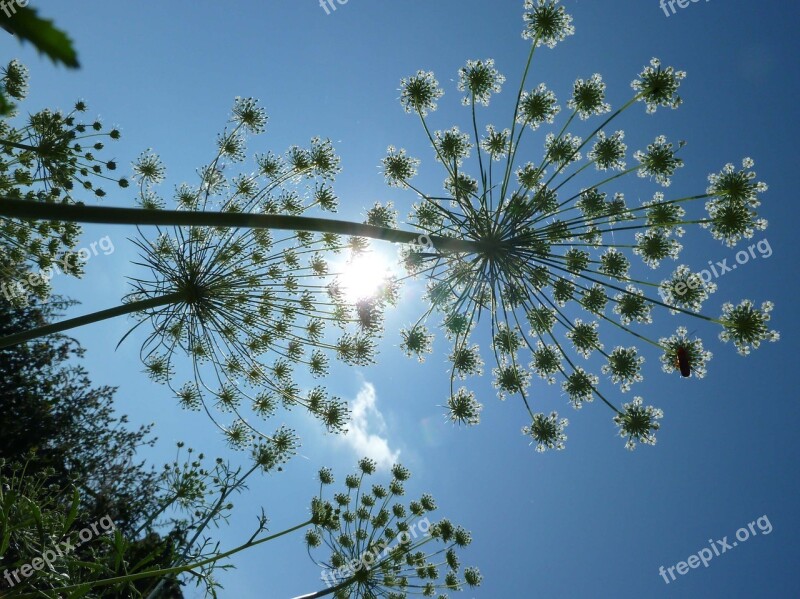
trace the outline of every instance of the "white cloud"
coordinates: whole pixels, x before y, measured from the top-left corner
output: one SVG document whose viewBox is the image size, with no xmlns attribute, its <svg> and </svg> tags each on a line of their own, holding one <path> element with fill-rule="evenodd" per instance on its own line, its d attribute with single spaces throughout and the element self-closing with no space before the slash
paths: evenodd
<svg viewBox="0 0 800 599">
<path fill-rule="evenodd" d="M 379 468 L 388 468 L 397 462 L 400 452 L 391 450 L 385 434 L 387 428 L 383 415 L 376 406 L 376 394 L 374 386 L 368 382 L 364 382 L 354 401 L 351 406 L 351 418 L 346 435 L 336 436 L 343 443 L 350 446 L 359 458 L 368 457 L 376 461 Z"/>
</svg>

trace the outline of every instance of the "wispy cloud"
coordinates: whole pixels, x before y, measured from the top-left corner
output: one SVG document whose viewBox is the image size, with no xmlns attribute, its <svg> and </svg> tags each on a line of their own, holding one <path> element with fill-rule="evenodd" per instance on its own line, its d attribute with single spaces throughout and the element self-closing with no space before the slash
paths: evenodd
<svg viewBox="0 0 800 599">
<path fill-rule="evenodd" d="M 380 468 L 388 468 L 397 461 L 400 454 L 399 450 L 394 451 L 390 448 L 388 439 L 385 435 L 387 429 L 384 417 L 376 405 L 377 399 L 374 386 L 370 383 L 365 381 L 351 406 L 351 420 L 348 426 L 348 433 L 337 437 L 340 441 L 352 448 L 358 457 L 368 457 L 374 459 Z"/>
</svg>

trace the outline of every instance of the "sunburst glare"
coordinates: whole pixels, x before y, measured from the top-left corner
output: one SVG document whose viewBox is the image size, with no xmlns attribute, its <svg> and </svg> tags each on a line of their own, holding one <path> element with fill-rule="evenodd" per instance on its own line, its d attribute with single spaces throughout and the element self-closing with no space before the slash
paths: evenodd
<svg viewBox="0 0 800 599">
<path fill-rule="evenodd" d="M 359 254 L 341 266 L 339 280 L 346 301 L 351 303 L 374 296 L 392 275 L 389 258 L 378 252 L 370 251 Z"/>
</svg>

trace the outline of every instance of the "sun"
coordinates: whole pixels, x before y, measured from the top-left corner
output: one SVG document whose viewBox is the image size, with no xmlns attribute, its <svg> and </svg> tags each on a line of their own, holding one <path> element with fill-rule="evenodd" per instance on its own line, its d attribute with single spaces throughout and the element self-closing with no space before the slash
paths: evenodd
<svg viewBox="0 0 800 599">
<path fill-rule="evenodd" d="M 359 300 L 371 297 L 375 295 L 392 274 L 388 260 L 383 256 L 375 252 L 368 252 L 360 254 L 342 265 L 342 269 L 339 279 L 346 301 L 353 304 Z"/>
</svg>

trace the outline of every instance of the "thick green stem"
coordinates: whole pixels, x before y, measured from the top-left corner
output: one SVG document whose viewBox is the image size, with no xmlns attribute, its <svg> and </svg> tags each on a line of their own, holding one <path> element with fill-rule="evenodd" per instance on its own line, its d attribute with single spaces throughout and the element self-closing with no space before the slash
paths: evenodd
<svg viewBox="0 0 800 599">
<path fill-rule="evenodd" d="M 147 309 L 178 302 L 185 299 L 185 295 L 181 291 L 154 298 L 133 302 L 70 319 L 23 331 L 0 338 L 0 349 L 41 337 L 115 317 Z"/>
<path fill-rule="evenodd" d="M 8 146 L 25 151 L 29 151 L 37 153 L 44 153 L 42 148 L 38 146 L 32 146 L 27 144 L 23 144 L 10 141 L 11 140 L 0 139 L 0 145 Z"/>
<path fill-rule="evenodd" d="M 326 589 L 320 590 L 313 593 L 303 595 L 293 598 L 296 599 L 314 599 L 332 594 L 339 590 L 348 586 L 353 583 L 353 577 L 344 580 L 337 584 Z"/>
<path fill-rule="evenodd" d="M 61 204 L 38 202 L 0 197 L 0 217 L 57 221 L 122 225 L 199 226 L 237 228 L 263 228 L 281 230 L 304 231 L 366 237 L 396 243 L 419 243 L 420 233 L 340 220 L 284 215 L 168 210 L 159 210 L 90 206 L 79 204 Z M 481 252 L 482 246 L 476 242 L 432 235 L 428 235 L 429 240 L 437 250 L 468 253 Z"/>
</svg>

